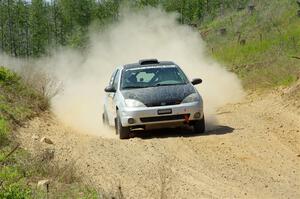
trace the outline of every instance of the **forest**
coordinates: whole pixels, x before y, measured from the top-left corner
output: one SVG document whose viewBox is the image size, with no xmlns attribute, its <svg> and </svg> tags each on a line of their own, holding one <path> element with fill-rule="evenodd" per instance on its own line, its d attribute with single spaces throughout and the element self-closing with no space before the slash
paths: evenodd
<svg viewBox="0 0 300 199">
<path fill-rule="evenodd" d="M 37 57 L 47 53 L 50 49 L 59 46 L 67 46 L 77 48 L 83 48 L 87 45 L 88 37 L 88 31 L 91 25 L 99 30 L 119 19 L 119 13 L 121 8 L 126 6 L 137 9 L 141 9 L 146 6 L 160 7 L 169 12 L 179 12 L 178 23 L 187 24 L 197 26 L 206 21 L 210 21 L 227 11 L 245 8 L 249 0 L 152 0 L 58 0 L 0 0 L 0 50 L 9 55 L 16 57 Z"/>
</svg>

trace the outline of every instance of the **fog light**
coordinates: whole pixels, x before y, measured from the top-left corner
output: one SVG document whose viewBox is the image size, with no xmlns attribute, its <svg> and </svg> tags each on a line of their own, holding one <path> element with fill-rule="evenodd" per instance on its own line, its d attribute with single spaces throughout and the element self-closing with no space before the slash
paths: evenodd
<svg viewBox="0 0 300 199">
<path fill-rule="evenodd" d="M 134 124 L 135 122 L 136 121 L 132 118 L 129 118 L 128 121 L 129 124 Z"/>
<path fill-rule="evenodd" d="M 194 118 L 197 119 L 201 117 L 201 113 L 200 112 L 196 112 L 194 115 Z"/>
</svg>

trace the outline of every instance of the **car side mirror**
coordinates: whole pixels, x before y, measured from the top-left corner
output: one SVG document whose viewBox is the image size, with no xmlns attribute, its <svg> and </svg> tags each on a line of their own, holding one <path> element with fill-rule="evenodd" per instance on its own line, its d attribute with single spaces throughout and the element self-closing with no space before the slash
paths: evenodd
<svg viewBox="0 0 300 199">
<path fill-rule="evenodd" d="M 202 83 L 202 79 L 198 78 L 196 78 L 191 81 L 191 82 L 193 85 L 197 85 Z"/>
<path fill-rule="evenodd" d="M 106 91 L 104 92 L 112 93 L 116 92 L 116 89 L 115 88 L 111 86 L 107 86 L 104 90 Z"/>
</svg>

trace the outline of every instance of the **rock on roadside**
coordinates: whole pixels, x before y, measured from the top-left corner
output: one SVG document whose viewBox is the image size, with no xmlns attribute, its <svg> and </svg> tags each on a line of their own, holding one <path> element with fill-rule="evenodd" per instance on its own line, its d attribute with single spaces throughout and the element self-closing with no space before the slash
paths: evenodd
<svg viewBox="0 0 300 199">
<path fill-rule="evenodd" d="M 40 141 L 48 144 L 54 144 L 52 140 L 48 138 L 44 137 L 43 138 L 42 137 Z"/>
</svg>

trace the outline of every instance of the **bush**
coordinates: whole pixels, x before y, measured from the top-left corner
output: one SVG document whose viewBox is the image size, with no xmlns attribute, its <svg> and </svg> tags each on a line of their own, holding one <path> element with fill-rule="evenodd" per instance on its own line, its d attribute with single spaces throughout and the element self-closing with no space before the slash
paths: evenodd
<svg viewBox="0 0 300 199">
<path fill-rule="evenodd" d="M 19 165 L 16 165 L 12 157 L 1 158 L 1 156 L 5 157 L 4 153 L 0 153 L 0 162 L 2 164 L 0 168 L 0 198 L 11 199 L 23 199 L 30 198 L 31 192 L 29 188 L 28 189 L 24 180 L 24 175 L 22 171 L 19 167 Z M 7 152 L 9 147 L 4 149 L 5 153 L 9 153 Z M 21 158 L 21 156 L 19 156 L 15 158 Z M 17 155 L 19 154 L 15 154 L 13 156 Z"/>
<path fill-rule="evenodd" d="M 62 82 L 57 79 L 54 75 L 52 75 L 45 71 L 31 67 L 27 67 L 24 71 L 21 72 L 22 79 L 24 80 L 25 84 L 29 86 L 43 97 L 44 97 L 45 100 L 49 101 L 58 94 L 62 91 Z"/>
<path fill-rule="evenodd" d="M 23 122 L 37 115 L 41 112 L 47 110 L 49 107 L 49 103 L 47 98 L 43 96 L 43 94 L 33 88 L 24 81 L 20 76 L 6 68 L 0 66 L 0 92 L 1 90 L 0 99 L 0 118 L 5 118 L 12 127 L 21 126 Z"/>
<path fill-rule="evenodd" d="M 0 66 L 0 82 L 3 84 L 8 85 L 15 84 L 19 83 L 20 79 L 20 77 L 14 72 L 13 72 L 10 70 L 2 66 Z"/>
<path fill-rule="evenodd" d="M 29 189 L 25 188 L 24 188 L 20 185 L 18 183 L 14 183 L 7 187 L 2 190 L 0 189 L 0 198 L 7 199 L 23 199 L 32 198 L 31 195 L 31 191 Z"/>
</svg>

